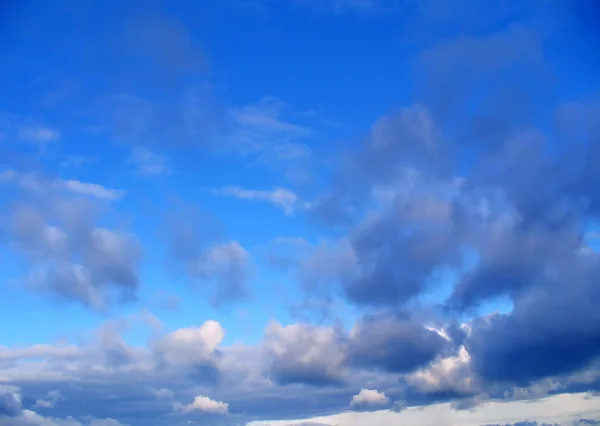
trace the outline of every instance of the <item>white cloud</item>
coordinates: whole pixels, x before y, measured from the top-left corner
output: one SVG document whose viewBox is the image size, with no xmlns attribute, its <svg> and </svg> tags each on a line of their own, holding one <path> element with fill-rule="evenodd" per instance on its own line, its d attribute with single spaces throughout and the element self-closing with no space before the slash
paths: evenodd
<svg viewBox="0 0 600 426">
<path fill-rule="evenodd" d="M 259 201 L 263 201 L 271 203 L 284 210 L 285 214 L 292 214 L 298 206 L 298 198 L 295 193 L 285 188 L 276 188 L 269 190 L 261 190 L 247 189 L 235 186 L 230 186 L 213 190 L 218 195 L 229 196 L 244 200 Z"/>
<path fill-rule="evenodd" d="M 479 426 L 483 424 L 506 424 L 535 419 L 539 423 L 543 423 L 571 425 L 582 418 L 593 420 L 600 420 L 600 397 L 592 397 L 588 394 L 563 394 L 550 397 L 540 400 L 535 403 L 527 402 L 490 402 L 482 404 L 477 410 L 453 410 L 450 403 L 435 404 L 423 407 L 411 407 L 399 412 L 387 410 L 372 412 L 359 413 L 355 412 L 300 420 L 294 420 L 259 422 L 250 422 L 245 426 L 292 426 L 300 424 L 317 424 L 327 426 L 393 426 L 405 424 L 415 426 Z"/>
<path fill-rule="evenodd" d="M 227 414 L 229 409 L 229 404 L 224 402 L 214 400 L 208 397 L 204 396 L 196 396 L 194 400 L 191 404 L 185 405 L 178 403 L 175 404 L 175 410 L 187 413 L 194 412 L 198 412 L 218 414 Z"/>
<path fill-rule="evenodd" d="M 352 407 L 363 405 L 384 405 L 389 402 L 389 398 L 382 392 L 376 390 L 366 389 L 362 388 L 358 394 L 353 396 L 351 400 L 350 405 Z"/>
<path fill-rule="evenodd" d="M 198 327 L 182 328 L 176 330 L 164 336 L 154 343 L 154 352 L 164 361 L 173 365 L 178 365 L 193 364 L 203 362 L 210 361 L 213 354 L 223 340 L 225 335 L 225 331 L 219 322 L 212 320 L 208 320 Z"/>
<path fill-rule="evenodd" d="M 473 375 L 470 370 L 470 364 L 471 358 L 465 347 L 461 346 L 458 353 L 454 356 L 439 359 L 426 367 L 411 374 L 405 377 L 406 381 L 420 391 L 425 392 L 447 391 L 450 390 L 467 393 L 475 390 L 474 388 L 477 384 Z"/>
<path fill-rule="evenodd" d="M 98 184 L 82 182 L 77 180 L 59 180 L 57 183 L 67 190 L 81 195 L 94 197 L 100 199 L 115 201 L 124 197 L 127 191 L 110 189 Z"/>
<path fill-rule="evenodd" d="M 76 194 L 110 201 L 116 201 L 124 197 L 127 192 L 123 190 L 118 190 L 105 187 L 99 184 L 84 182 L 74 179 L 62 179 L 60 178 L 52 180 L 30 173 L 19 172 L 11 169 L 5 169 L 0 174 L 0 183 L 9 183 L 13 182 L 22 188 L 31 191 L 41 191 L 49 186 Z"/>
<path fill-rule="evenodd" d="M 283 326 L 276 322 L 272 322 L 266 327 L 263 348 L 271 376 L 280 383 L 311 383 L 318 381 L 340 382 L 344 379 L 346 371 L 344 367 L 345 351 L 336 329 L 332 327 L 316 327 L 300 323 Z"/>
</svg>

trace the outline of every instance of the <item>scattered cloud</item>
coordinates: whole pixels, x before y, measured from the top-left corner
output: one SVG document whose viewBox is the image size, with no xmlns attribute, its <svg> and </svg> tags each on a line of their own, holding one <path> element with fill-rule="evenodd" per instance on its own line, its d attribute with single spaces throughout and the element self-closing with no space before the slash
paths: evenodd
<svg viewBox="0 0 600 426">
<path fill-rule="evenodd" d="M 49 128 L 41 127 L 22 127 L 19 131 L 19 137 L 23 142 L 43 143 L 54 142 L 60 140 L 60 134 L 55 130 Z"/>
<path fill-rule="evenodd" d="M 216 401 L 208 397 L 204 396 L 196 396 L 193 402 L 187 405 L 176 404 L 176 410 L 181 411 L 186 413 L 195 412 L 211 413 L 220 414 L 228 414 L 229 404 L 220 401 Z"/>
<path fill-rule="evenodd" d="M 8 332 L 0 352 L 0 426 L 101 426 L 173 424 L 266 425 L 497 425 L 592 424 L 600 421 L 597 392 L 600 388 L 600 254 L 596 238 L 600 208 L 600 134 L 597 80 L 585 72 L 588 50 L 573 2 L 483 2 L 459 5 L 446 0 L 401 1 L 371 0 L 289 1 L 286 6 L 269 1 L 251 2 L 269 17 L 256 26 L 244 13 L 233 17 L 213 2 L 180 2 L 165 9 L 157 2 L 134 2 L 125 8 L 102 8 L 87 2 L 65 11 L 50 7 L 21 11 L 7 50 L 12 109 L 32 116 L 0 113 L 0 247 L 3 273 L 0 321 Z M 348 32 L 360 27 L 383 50 L 411 32 L 411 48 L 397 51 L 404 73 L 391 73 L 410 85 L 408 102 L 386 113 L 377 108 L 394 101 L 387 72 L 369 80 L 370 61 L 347 57 Z M 194 205 L 197 187 L 208 188 L 213 195 L 272 204 L 295 220 L 271 221 L 279 212 L 265 209 L 259 225 L 250 208 L 219 216 L 226 204 L 203 198 L 211 214 Z M 200 35 L 211 45 L 219 28 L 244 29 L 227 37 L 249 55 L 218 54 L 219 65 L 208 75 Z M 334 24 L 324 38 L 302 37 L 302 50 L 278 33 L 282 27 L 309 31 L 303 8 L 337 18 L 313 19 L 310 25 Z M 324 118 L 328 110 L 363 130 L 353 138 Z M 133 176 L 169 176 L 142 196 L 128 197 L 144 183 Z M 560 68 L 554 68 L 554 56 L 573 44 L 579 47 Z M 77 90 L 52 90 L 72 72 Z M 267 85 L 294 102 L 293 106 L 273 96 L 259 97 Z M 48 73 L 26 82 L 42 57 Z M 284 90 L 272 81 L 293 75 L 295 84 Z M 247 89 L 218 87 L 232 77 Z M 342 75 L 331 87 L 315 77 Z M 394 12 L 401 31 L 389 26 L 387 11 Z M 288 69 L 265 59 L 284 55 Z M 564 85 L 560 81 L 577 81 L 577 92 Z M 31 44 L 40 47 L 33 56 L 23 49 Z M 310 63 L 323 52 L 336 56 Z M 235 59 L 234 75 L 222 72 Z M 224 25 L 202 25 L 205 18 Z M 259 46 L 268 56 L 251 54 Z"/>
<path fill-rule="evenodd" d="M 101 185 L 91 183 L 87 183 L 76 180 L 61 180 L 60 183 L 65 189 L 82 195 L 91 196 L 101 199 L 111 200 L 113 201 L 118 200 L 124 197 L 127 191 L 106 188 Z"/>
<path fill-rule="evenodd" d="M 137 174 L 144 176 L 160 176 L 169 175 L 173 173 L 172 169 L 169 166 L 169 162 L 167 158 L 157 154 L 145 148 L 137 147 L 133 150 L 130 161 L 134 164 Z"/>
<path fill-rule="evenodd" d="M 277 188 L 270 190 L 258 190 L 246 189 L 234 186 L 230 186 L 213 190 L 216 195 L 229 196 L 244 200 L 255 201 L 263 201 L 271 203 L 280 208 L 288 215 L 293 214 L 294 210 L 297 209 L 300 203 L 296 194 L 288 189 L 284 188 Z"/>
<path fill-rule="evenodd" d="M 352 397 L 350 404 L 351 407 L 367 406 L 372 405 L 385 405 L 389 403 L 389 398 L 383 393 L 376 390 L 366 389 L 361 389 L 361 391 L 357 394 Z"/>
<path fill-rule="evenodd" d="M 48 391 L 47 397 L 44 399 L 40 399 L 36 400 L 36 404 L 34 404 L 38 407 L 47 408 L 54 408 L 55 404 L 63 399 L 63 397 L 59 390 L 54 390 L 49 392 Z"/>
</svg>

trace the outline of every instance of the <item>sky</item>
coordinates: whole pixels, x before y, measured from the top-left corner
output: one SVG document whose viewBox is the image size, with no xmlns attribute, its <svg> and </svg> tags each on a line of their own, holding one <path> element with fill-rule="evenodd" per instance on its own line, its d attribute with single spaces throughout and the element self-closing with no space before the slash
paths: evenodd
<svg viewBox="0 0 600 426">
<path fill-rule="evenodd" d="M 600 424 L 600 172 L 600 58 L 598 54 L 600 8 L 594 0 L 247 0 L 7 1 L 0 3 L 0 426 L 106 426 L 213 425 L 217 426 L 568 425 Z"/>
</svg>

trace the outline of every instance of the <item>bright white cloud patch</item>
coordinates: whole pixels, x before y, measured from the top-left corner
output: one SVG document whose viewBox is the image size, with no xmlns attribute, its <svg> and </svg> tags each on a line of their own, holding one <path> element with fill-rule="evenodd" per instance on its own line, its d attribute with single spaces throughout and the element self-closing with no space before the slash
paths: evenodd
<svg viewBox="0 0 600 426">
<path fill-rule="evenodd" d="M 212 320 L 208 320 L 199 327 L 185 328 L 178 329 L 157 340 L 154 344 L 155 352 L 166 362 L 173 365 L 188 364 L 192 364 L 210 361 L 214 352 L 222 341 L 225 335 L 225 331 L 217 321 Z"/>
<path fill-rule="evenodd" d="M 182 412 L 186 413 L 199 412 L 204 413 L 223 414 L 227 414 L 229 409 L 229 404 L 221 401 L 216 401 L 208 397 L 204 396 L 196 396 L 193 402 L 187 405 L 182 405 L 178 403 L 175 405 L 175 409 Z"/>
<path fill-rule="evenodd" d="M 376 390 L 366 389 L 362 389 L 358 394 L 353 396 L 350 403 L 350 407 L 355 407 L 363 405 L 384 405 L 389 402 L 389 398 L 382 392 Z"/>
<path fill-rule="evenodd" d="M 534 402 L 500 402 L 486 403 L 473 410 L 454 410 L 449 403 L 439 404 L 422 407 L 407 408 L 400 412 L 395 412 L 390 410 L 362 413 L 346 413 L 330 416 L 318 417 L 300 420 L 294 420 L 259 422 L 251 422 L 246 426 L 294 426 L 300 424 L 315 424 L 327 426 L 392 426 L 403 425 L 426 426 L 480 426 L 490 424 L 510 424 L 534 419 L 539 423 L 573 425 L 582 418 L 594 420 L 600 420 L 600 397 L 593 397 L 588 394 L 579 393 L 553 396 Z"/>
</svg>

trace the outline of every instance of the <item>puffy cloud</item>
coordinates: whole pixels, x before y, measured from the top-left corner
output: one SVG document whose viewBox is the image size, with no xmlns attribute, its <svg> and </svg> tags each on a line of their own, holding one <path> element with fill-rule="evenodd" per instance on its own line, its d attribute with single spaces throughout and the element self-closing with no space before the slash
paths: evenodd
<svg viewBox="0 0 600 426">
<path fill-rule="evenodd" d="M 228 414 L 229 404 L 224 402 L 214 400 L 208 397 L 204 396 L 196 396 L 193 402 L 187 405 L 176 404 L 176 409 L 183 412 L 187 413 L 192 412 L 213 413 L 218 414 Z"/>
<path fill-rule="evenodd" d="M 321 328 L 298 323 L 286 326 L 273 322 L 265 330 L 265 339 L 263 345 L 267 362 L 268 375 L 279 384 L 286 384 L 299 383 L 318 386 L 327 385 L 338 385 L 345 380 L 345 350 L 342 337 L 338 331 L 330 327 Z"/>
<path fill-rule="evenodd" d="M 473 358 L 473 365 L 476 372 L 489 380 L 527 380 L 567 373 L 586 367 L 600 354 L 600 348 L 595 342 L 599 331 L 598 327 L 599 315 L 593 306 L 600 297 L 595 281 L 599 266 L 597 254 L 582 253 L 572 258 L 554 262 L 552 275 L 542 280 L 515 299 L 513 311 L 509 314 L 499 314 L 474 323 L 472 332 L 465 345 Z"/>
<path fill-rule="evenodd" d="M 471 370 L 470 356 L 464 346 L 459 347 L 458 354 L 440 358 L 423 368 L 408 375 L 404 378 L 405 382 L 419 391 L 423 393 L 452 392 L 467 394 L 478 391 L 476 379 Z"/>
<path fill-rule="evenodd" d="M 219 228 L 219 223 L 202 214 L 191 206 L 184 206 L 184 208 L 172 214 L 168 221 L 168 231 L 167 238 L 172 259 L 184 265 L 189 276 L 199 289 L 214 306 L 221 306 L 244 299 L 248 294 L 248 283 L 252 273 L 250 253 L 237 241 L 223 242 L 220 233 L 214 228 Z"/>
<path fill-rule="evenodd" d="M 225 331 L 219 323 L 213 320 L 208 320 L 198 327 L 186 328 L 180 328 L 157 339 L 153 344 L 153 350 L 160 360 L 170 365 L 191 365 L 209 363 L 213 360 L 215 354 L 225 335 Z"/>
<path fill-rule="evenodd" d="M 217 288 L 211 299 L 215 305 L 245 297 L 247 290 L 247 282 L 249 278 L 250 270 L 250 255 L 237 241 L 212 246 L 204 251 L 200 256 L 191 266 L 191 273 L 203 281 L 209 283 L 214 282 Z"/>
<path fill-rule="evenodd" d="M 360 367 L 396 373 L 406 373 L 425 365 L 432 361 L 449 346 L 449 342 L 436 332 L 428 329 L 417 322 L 405 319 L 366 317 L 357 323 L 350 334 L 348 351 L 350 363 Z"/>
<path fill-rule="evenodd" d="M 376 390 L 366 389 L 362 389 L 358 394 L 353 396 L 350 403 L 351 407 L 363 406 L 376 405 L 384 405 L 389 402 L 389 398 L 383 393 Z"/>
<path fill-rule="evenodd" d="M 3 224 L 0 228 L 0 236 L 11 245 L 21 251 L 30 263 L 31 271 L 23 280 L 26 286 L 41 293 L 49 295 L 61 301 L 74 301 L 96 310 L 105 309 L 114 302 L 131 300 L 135 298 L 138 286 L 137 268 L 141 257 L 141 249 L 137 238 L 124 230 L 114 230 L 100 226 L 95 222 L 100 220 L 101 206 L 91 199 L 64 193 L 55 189 L 55 181 L 40 178 L 34 175 L 18 175 L 20 189 L 3 212 Z M 79 182 L 71 192 L 87 194 L 90 190 L 96 195 L 106 195 L 106 190 L 99 186 Z"/>
</svg>

